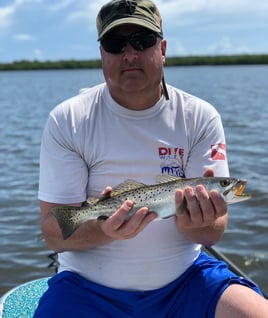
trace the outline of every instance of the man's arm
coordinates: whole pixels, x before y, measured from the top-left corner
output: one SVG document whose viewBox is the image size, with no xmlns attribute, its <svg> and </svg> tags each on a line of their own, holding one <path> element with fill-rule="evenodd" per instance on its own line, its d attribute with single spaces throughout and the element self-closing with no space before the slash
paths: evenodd
<svg viewBox="0 0 268 318">
<path fill-rule="evenodd" d="M 108 219 L 104 221 L 96 220 L 91 220 L 82 224 L 71 237 L 66 240 L 63 240 L 60 228 L 55 217 L 54 216 L 51 211 L 52 206 L 53 208 L 57 204 L 40 201 L 41 215 L 41 228 L 47 244 L 49 248 L 57 252 L 68 251 L 75 251 L 89 249 L 105 244 L 107 244 L 115 240 L 121 240 L 133 238 L 140 232 L 152 221 L 158 216 L 154 213 L 148 212 L 148 208 L 145 207 L 138 210 L 130 219 L 126 221 L 127 214 L 133 208 L 133 202 L 128 200 Z M 72 204 L 75 206 L 79 206 L 82 204 Z"/>
</svg>

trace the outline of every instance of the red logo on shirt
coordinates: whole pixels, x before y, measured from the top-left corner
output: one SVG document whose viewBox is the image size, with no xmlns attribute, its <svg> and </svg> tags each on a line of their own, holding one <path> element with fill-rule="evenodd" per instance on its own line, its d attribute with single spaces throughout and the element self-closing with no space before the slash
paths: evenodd
<svg viewBox="0 0 268 318">
<path fill-rule="evenodd" d="M 211 156 L 212 160 L 226 160 L 226 145 L 221 143 L 210 146 L 212 147 L 211 148 Z"/>
</svg>

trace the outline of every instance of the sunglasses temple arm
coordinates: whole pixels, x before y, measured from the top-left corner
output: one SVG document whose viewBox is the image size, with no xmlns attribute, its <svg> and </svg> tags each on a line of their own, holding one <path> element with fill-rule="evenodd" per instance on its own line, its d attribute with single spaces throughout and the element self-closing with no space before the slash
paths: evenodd
<svg viewBox="0 0 268 318">
<path fill-rule="evenodd" d="M 162 77 L 162 83 L 163 95 L 165 96 L 166 100 L 169 100 L 169 97 L 165 81 L 164 74 Z"/>
</svg>

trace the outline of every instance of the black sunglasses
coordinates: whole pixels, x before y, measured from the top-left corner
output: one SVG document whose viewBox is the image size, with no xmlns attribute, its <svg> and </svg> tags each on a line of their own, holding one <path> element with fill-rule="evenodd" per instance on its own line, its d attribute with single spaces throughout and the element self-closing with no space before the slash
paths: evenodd
<svg viewBox="0 0 268 318">
<path fill-rule="evenodd" d="M 130 44 L 134 49 L 138 51 L 142 51 L 146 49 L 155 45 L 157 41 L 157 38 L 163 38 L 160 34 L 153 32 L 147 33 L 149 32 L 138 32 L 140 33 L 135 33 L 128 36 L 113 35 L 109 35 L 100 40 L 102 46 L 106 52 L 114 54 L 119 54 L 124 52 L 127 44 L 130 43 Z"/>
</svg>

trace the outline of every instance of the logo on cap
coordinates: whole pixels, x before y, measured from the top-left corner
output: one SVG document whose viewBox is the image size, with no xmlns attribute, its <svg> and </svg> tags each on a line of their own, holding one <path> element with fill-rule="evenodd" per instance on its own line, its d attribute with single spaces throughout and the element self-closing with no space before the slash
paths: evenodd
<svg viewBox="0 0 268 318">
<path fill-rule="evenodd" d="M 129 14 L 133 14 L 134 13 L 136 9 L 137 3 L 136 1 L 122 0 L 119 4 L 118 8 L 120 9 L 118 10 L 124 9 L 125 12 Z"/>
</svg>

